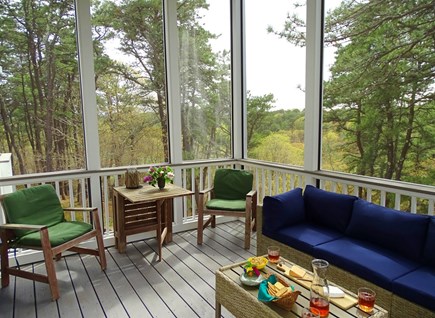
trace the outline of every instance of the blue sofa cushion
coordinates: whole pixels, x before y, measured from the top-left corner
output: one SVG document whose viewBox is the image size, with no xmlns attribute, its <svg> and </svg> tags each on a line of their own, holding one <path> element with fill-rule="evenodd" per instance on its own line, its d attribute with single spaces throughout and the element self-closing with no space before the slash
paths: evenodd
<svg viewBox="0 0 435 318">
<path fill-rule="evenodd" d="M 435 217 L 431 217 L 430 219 L 426 240 L 424 252 L 424 261 L 431 265 L 435 267 Z"/>
<path fill-rule="evenodd" d="M 346 234 L 351 237 L 366 241 L 398 253 L 413 260 L 421 260 L 422 256 L 422 251 L 424 246 L 429 218 L 426 216 L 413 214 L 395 210 L 380 206 L 360 199 L 355 202 L 352 215 Z"/>
<path fill-rule="evenodd" d="M 405 275 L 393 281 L 392 292 L 403 298 L 427 308 L 431 310 L 435 311 L 435 269 L 430 267 L 422 267 Z"/>
<path fill-rule="evenodd" d="M 304 203 L 302 195 L 302 188 L 297 188 L 290 191 L 274 196 L 266 196 L 263 200 L 263 232 L 272 232 L 289 225 L 296 224 L 304 221 L 305 218 L 304 213 Z"/>
<path fill-rule="evenodd" d="M 301 223 L 299 224 L 283 228 L 277 231 L 270 233 L 264 232 L 264 234 L 276 240 L 306 253 L 311 254 L 314 246 L 342 237 L 343 233 L 310 223 Z"/>
<path fill-rule="evenodd" d="M 313 256 L 317 258 L 321 258 L 326 260 L 332 264 L 354 274 L 383 288 L 388 290 L 392 290 L 392 281 L 418 268 L 420 265 L 417 263 L 389 250 L 370 243 L 354 239 L 344 237 L 330 242 L 315 246 L 313 249 Z"/>
<path fill-rule="evenodd" d="M 345 230 L 351 217 L 353 204 L 357 197 L 349 195 L 339 194 L 319 189 L 309 185 L 307 185 L 304 192 L 305 210 L 307 219 L 316 224 L 323 225 L 327 227 L 344 233 Z"/>
</svg>

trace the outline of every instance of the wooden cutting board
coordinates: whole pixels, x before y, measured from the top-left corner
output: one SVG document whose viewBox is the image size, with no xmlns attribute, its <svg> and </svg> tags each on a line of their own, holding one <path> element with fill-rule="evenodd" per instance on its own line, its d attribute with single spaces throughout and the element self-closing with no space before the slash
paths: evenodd
<svg viewBox="0 0 435 318">
<path fill-rule="evenodd" d="M 313 280 L 313 275 L 301 267 L 296 265 L 289 267 L 282 263 L 278 263 L 276 268 L 281 271 L 282 271 L 283 275 L 292 280 L 296 282 L 300 285 L 308 289 L 310 289 L 312 278 Z M 330 302 L 344 310 L 347 310 L 352 307 L 358 303 L 358 299 L 350 295 L 345 291 L 344 292 L 345 296 L 338 298 L 330 298 Z M 299 274 L 300 278 L 290 274 L 291 271 Z"/>
</svg>

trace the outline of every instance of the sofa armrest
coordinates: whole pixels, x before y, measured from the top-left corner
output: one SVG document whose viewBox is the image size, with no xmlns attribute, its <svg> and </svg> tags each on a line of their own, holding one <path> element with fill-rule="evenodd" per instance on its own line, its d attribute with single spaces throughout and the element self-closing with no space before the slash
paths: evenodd
<svg viewBox="0 0 435 318">
<path fill-rule="evenodd" d="M 305 221 L 305 215 L 304 200 L 302 196 L 302 188 L 297 188 L 290 191 L 274 196 L 266 196 L 263 201 L 263 232 L 269 235 L 282 228 L 292 225 L 300 223 Z"/>
</svg>

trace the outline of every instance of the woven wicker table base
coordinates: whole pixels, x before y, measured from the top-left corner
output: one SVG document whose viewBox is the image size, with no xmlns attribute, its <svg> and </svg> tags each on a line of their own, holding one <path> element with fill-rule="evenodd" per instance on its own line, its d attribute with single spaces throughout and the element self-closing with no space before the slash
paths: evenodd
<svg viewBox="0 0 435 318">
<path fill-rule="evenodd" d="M 309 289 L 292 280 L 285 278 L 284 279 L 297 290 L 302 291 L 290 312 L 285 310 L 272 303 L 265 303 L 258 300 L 258 287 L 253 287 L 242 285 L 240 281 L 240 276 L 243 272 L 243 266 L 246 262 L 241 262 L 222 267 L 216 271 L 216 317 L 221 317 L 221 306 L 223 306 L 234 315 L 238 318 L 267 317 L 300 317 L 302 308 L 309 307 Z M 388 317 L 388 312 L 379 306 L 375 306 L 375 308 L 371 314 L 364 313 L 355 306 L 345 310 L 331 303 L 329 318 L 335 317 L 382 318 Z M 283 278 L 280 271 L 276 269 L 276 265 L 272 264 L 268 264 L 264 270 L 269 273 L 279 275 Z M 290 261 L 280 258 L 288 265 L 293 265 Z M 356 296 L 350 292 L 343 290 L 348 294 L 354 297 Z"/>
</svg>

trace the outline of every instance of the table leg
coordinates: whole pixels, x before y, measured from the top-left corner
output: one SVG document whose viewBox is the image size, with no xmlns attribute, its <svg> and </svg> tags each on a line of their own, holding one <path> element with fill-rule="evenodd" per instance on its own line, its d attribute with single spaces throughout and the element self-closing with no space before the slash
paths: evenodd
<svg viewBox="0 0 435 318">
<path fill-rule="evenodd" d="M 165 221 L 167 230 L 167 234 L 166 236 L 165 243 L 166 243 L 172 242 L 172 232 L 173 234 L 172 226 L 172 222 L 173 204 L 173 200 L 172 198 L 170 199 L 165 200 L 166 202 L 165 206 L 166 212 L 166 217 Z"/>
<path fill-rule="evenodd" d="M 162 238 L 162 205 L 164 201 L 160 200 L 157 200 L 156 203 L 156 211 L 157 223 L 156 234 L 158 243 L 158 247 L 159 263 L 162 259 L 162 246 L 164 238 Z"/>
<path fill-rule="evenodd" d="M 221 305 L 217 299 L 216 298 L 215 307 L 215 318 L 220 318 L 221 316 Z"/>
<path fill-rule="evenodd" d="M 115 248 L 118 249 L 118 224 L 117 217 L 118 219 L 117 212 L 117 192 L 114 191 L 112 198 L 113 219 L 114 238 L 115 244 Z"/>
<path fill-rule="evenodd" d="M 125 200 L 123 196 L 121 195 L 117 195 L 117 206 L 116 204 L 117 212 L 117 216 L 118 238 L 118 250 L 120 253 L 124 253 L 126 248 L 126 244 L 125 221 L 125 216 L 124 218 L 125 210 Z"/>
</svg>

